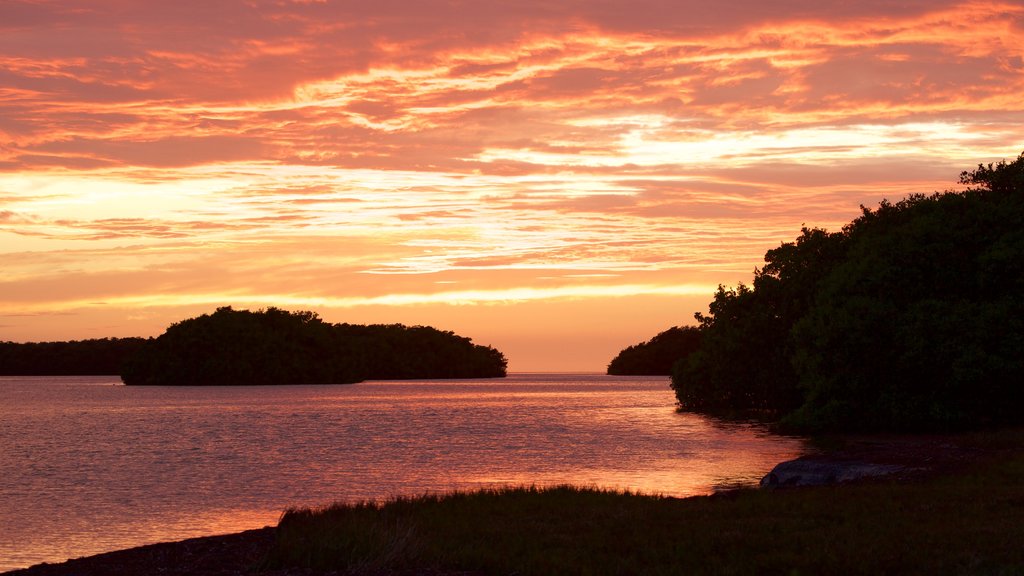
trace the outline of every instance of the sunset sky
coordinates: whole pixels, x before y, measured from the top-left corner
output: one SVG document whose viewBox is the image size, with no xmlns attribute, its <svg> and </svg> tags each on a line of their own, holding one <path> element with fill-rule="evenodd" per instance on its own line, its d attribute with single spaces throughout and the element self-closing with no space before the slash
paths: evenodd
<svg viewBox="0 0 1024 576">
<path fill-rule="evenodd" d="M 1019 155 L 1024 148 L 1024 6 L 1023 2 L 763 0 L 407 1 L 264 0 L 143 2 L 136 0 L 2 0 L 0 15 L 0 340 L 26 341 L 157 335 L 170 323 L 225 305 L 313 310 L 330 322 L 429 324 L 505 351 L 512 371 L 602 370 L 618 350 L 705 311 L 716 285 L 749 281 L 766 250 L 797 236 L 802 225 L 837 228 L 882 199 L 954 188 L 960 170 Z"/>
</svg>

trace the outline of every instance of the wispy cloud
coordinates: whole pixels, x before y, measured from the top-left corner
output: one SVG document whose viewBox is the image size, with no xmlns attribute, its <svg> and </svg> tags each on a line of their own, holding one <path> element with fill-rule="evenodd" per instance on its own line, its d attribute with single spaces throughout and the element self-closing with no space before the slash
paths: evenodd
<svg viewBox="0 0 1024 576">
<path fill-rule="evenodd" d="M 162 3 L 11 0 L 0 4 L 0 236 L 6 276 L 0 284 L 0 313 L 118 301 L 120 307 L 199 304 L 233 295 L 277 305 L 386 306 L 453 301 L 505 302 L 579 297 L 620 299 L 631 290 L 657 294 L 744 279 L 766 249 L 795 235 L 801 225 L 837 226 L 855 216 L 859 205 L 953 186 L 960 169 L 1018 154 L 1024 142 L 1024 8 L 1018 2 L 959 0 L 843 3 L 797 0 L 782 11 L 770 3 L 740 0 L 724 10 L 715 2 L 648 0 L 628 2 L 294 2 L 273 0 Z"/>
</svg>

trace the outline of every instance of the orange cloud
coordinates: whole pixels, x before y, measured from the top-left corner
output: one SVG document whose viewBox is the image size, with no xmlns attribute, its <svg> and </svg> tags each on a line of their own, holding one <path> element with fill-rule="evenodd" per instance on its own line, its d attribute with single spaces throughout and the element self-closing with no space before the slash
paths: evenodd
<svg viewBox="0 0 1024 576">
<path fill-rule="evenodd" d="M 18 314 L 51 310 L 79 314 L 52 324 L 52 339 L 76 336 L 109 309 L 107 325 L 135 326 L 129 310 L 146 309 L 154 319 L 222 300 L 369 311 L 398 320 L 404 312 L 443 326 L 450 317 L 473 329 L 465 304 L 509 307 L 585 301 L 615 308 L 677 296 L 689 309 L 660 324 L 623 314 L 607 331 L 646 335 L 687 320 L 701 304 L 688 288 L 745 280 L 765 250 L 794 236 L 802 225 L 835 227 L 857 215 L 858 205 L 952 186 L 960 169 L 1018 154 L 1024 146 L 1024 7 L 999 0 L 831 3 L 797 0 L 782 11 L 769 3 L 740 0 L 726 10 L 704 1 L 470 3 L 418 2 L 355 3 L 254 1 L 152 3 L 12 0 L 0 4 L 0 251 L 6 266 L 0 290 L 1 339 L 40 333 Z M 563 367 L 599 369 L 607 359 L 593 359 Z M 502 330 L 480 324 L 500 344 Z"/>
</svg>

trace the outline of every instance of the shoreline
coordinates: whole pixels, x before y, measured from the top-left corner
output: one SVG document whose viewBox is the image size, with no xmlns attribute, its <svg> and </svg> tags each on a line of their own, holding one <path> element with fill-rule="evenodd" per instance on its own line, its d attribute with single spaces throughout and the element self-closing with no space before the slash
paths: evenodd
<svg viewBox="0 0 1024 576">
<path fill-rule="evenodd" d="M 276 527 L 269 526 L 235 533 L 197 537 L 178 541 L 156 543 L 71 559 L 57 563 L 44 563 L 0 574 L 0 576 L 85 576 L 149 574 L 182 575 L 193 574 L 210 576 L 240 574 L 259 561 L 274 542 Z M 279 575 L 300 573 L 279 571 L 265 573 Z"/>
<path fill-rule="evenodd" d="M 919 483 L 938 477 L 955 475 L 967 469 L 1018 453 L 1013 442 L 1003 437 L 1010 435 L 1023 436 L 1024 429 L 952 435 L 871 435 L 834 437 L 818 440 L 818 450 L 790 462 L 820 463 L 837 466 L 868 464 L 899 467 L 891 474 L 864 477 L 840 483 L 853 485 L 891 482 L 896 484 Z M 274 545 L 278 527 L 267 526 L 236 533 L 198 537 L 180 541 L 156 543 L 53 563 L 46 563 L 2 573 L 0 576 L 84 576 L 119 575 L 129 576 L 155 574 L 174 575 L 217 576 L 251 573 Z M 270 576 L 327 576 L 346 572 L 285 568 L 257 572 Z M 726 498 L 749 489 L 725 490 L 708 496 L 694 496 L 675 500 Z M 430 574 L 466 574 L 462 572 L 434 571 Z M 792 488 L 780 486 L 786 492 Z"/>
</svg>

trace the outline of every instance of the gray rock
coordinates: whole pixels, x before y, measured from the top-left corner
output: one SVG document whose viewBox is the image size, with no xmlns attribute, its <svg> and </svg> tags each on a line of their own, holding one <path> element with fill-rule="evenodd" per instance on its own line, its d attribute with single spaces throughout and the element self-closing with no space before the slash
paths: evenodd
<svg viewBox="0 0 1024 576">
<path fill-rule="evenodd" d="M 798 459 L 780 463 L 760 481 L 760 487 L 767 488 L 823 485 L 847 482 L 864 478 L 888 475 L 903 470 L 903 466 L 893 465 L 875 464 L 852 461 L 835 461 L 808 459 Z"/>
</svg>

